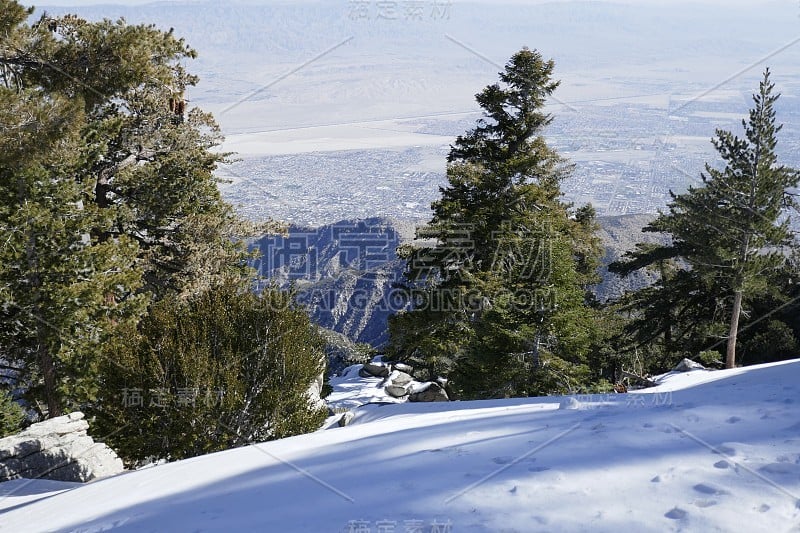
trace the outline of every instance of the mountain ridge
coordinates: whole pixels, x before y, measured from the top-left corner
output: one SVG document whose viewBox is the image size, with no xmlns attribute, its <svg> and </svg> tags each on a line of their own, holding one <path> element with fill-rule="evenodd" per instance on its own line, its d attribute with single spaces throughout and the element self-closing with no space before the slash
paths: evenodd
<svg viewBox="0 0 800 533">
<path fill-rule="evenodd" d="M 307 307 L 312 318 L 323 327 L 343 334 L 354 342 L 365 343 L 379 349 L 388 339 L 388 317 L 407 307 L 397 283 L 401 283 L 406 261 L 397 258 L 396 247 L 412 241 L 413 233 L 410 223 L 381 217 L 372 218 L 344 220 L 320 227 L 290 226 L 287 235 L 268 235 L 250 241 L 250 250 L 258 249 L 263 256 L 253 264 L 267 283 L 276 283 L 282 287 L 294 287 L 298 294 L 298 301 Z M 621 215 L 597 218 L 602 230 L 599 235 L 605 248 L 600 271 L 601 282 L 592 290 L 601 302 L 621 296 L 626 291 L 640 288 L 655 282 L 655 275 L 647 272 L 637 272 L 623 279 L 608 272 L 607 266 L 640 242 L 663 242 L 665 237 L 640 231 L 655 215 Z"/>
</svg>

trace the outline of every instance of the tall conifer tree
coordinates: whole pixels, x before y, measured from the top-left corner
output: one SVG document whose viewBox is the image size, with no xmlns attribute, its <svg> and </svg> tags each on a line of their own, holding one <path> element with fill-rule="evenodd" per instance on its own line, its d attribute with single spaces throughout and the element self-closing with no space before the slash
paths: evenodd
<svg viewBox="0 0 800 533">
<path fill-rule="evenodd" d="M 776 122 L 774 104 L 778 99 L 768 68 L 753 99 L 754 105 L 747 120 L 742 121 L 744 137 L 740 138 L 729 131 L 718 130 L 712 142 L 723 163 L 723 168 L 716 168 L 708 164 L 701 175 L 702 187 L 690 187 L 685 194 L 673 195 L 667 211 L 658 216 L 644 231 L 663 232 L 672 237 L 672 245 L 660 247 L 642 248 L 614 267 L 621 274 L 666 259 L 680 259 L 689 269 L 683 278 L 692 277 L 691 291 L 683 291 L 682 296 L 686 301 L 704 295 L 706 301 L 722 301 L 726 317 L 726 368 L 736 366 L 736 349 L 742 314 L 748 300 L 767 293 L 783 274 L 790 247 L 797 245 L 789 216 L 799 206 L 791 192 L 800 180 L 799 171 L 779 164 L 776 152 L 777 135 L 781 128 Z M 662 290 L 670 290 L 668 280 L 664 280 Z M 662 292 L 656 289 L 653 298 Z"/>
<path fill-rule="evenodd" d="M 400 358 L 414 357 L 435 373 L 450 373 L 455 379 L 454 386 L 470 397 L 521 395 L 574 388 L 569 374 L 581 364 L 594 333 L 592 314 L 586 306 L 586 289 L 595 279 L 599 251 L 593 209 L 588 206 L 575 211 L 561 200 L 560 182 L 570 173 L 570 166 L 547 145 L 541 134 L 553 118 L 543 110 L 546 100 L 559 85 L 552 79 L 553 61 L 545 61 L 538 52 L 524 49 L 514 55 L 500 74 L 500 84 L 490 85 L 475 97 L 485 113 L 475 128 L 457 139 L 448 157 L 448 185 L 441 189 L 441 199 L 434 202 L 432 223 L 417 235 L 427 243 L 408 249 L 408 279 L 416 297 L 414 310 L 395 316 L 390 326 L 392 352 Z M 543 378 L 552 368 L 560 377 L 554 381 Z"/>
<path fill-rule="evenodd" d="M 55 18 L 44 16 L 31 25 L 27 21 L 32 11 L 11 0 L 0 0 L 0 259 L 0 360 L 50 417 L 67 408 L 77 408 L 96 397 L 97 356 L 114 331 L 142 315 L 148 300 L 196 293 L 231 274 L 243 273 L 244 259 L 230 237 L 236 222 L 229 207 L 222 201 L 212 172 L 223 156 L 210 150 L 220 141 L 219 130 L 209 115 L 185 108 L 183 90 L 197 81 L 183 69 L 182 62 L 196 55 L 180 38 L 151 26 L 109 21 L 89 22 L 72 15 Z"/>
</svg>

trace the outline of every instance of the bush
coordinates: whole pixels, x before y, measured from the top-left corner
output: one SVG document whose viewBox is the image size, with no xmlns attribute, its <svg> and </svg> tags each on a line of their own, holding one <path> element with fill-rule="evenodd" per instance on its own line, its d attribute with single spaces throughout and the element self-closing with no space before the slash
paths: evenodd
<svg viewBox="0 0 800 533">
<path fill-rule="evenodd" d="M 696 361 L 708 368 L 720 368 L 724 367 L 724 362 L 722 354 L 716 350 L 706 350 L 701 352 L 696 356 Z"/>
<path fill-rule="evenodd" d="M 318 429 L 327 413 L 309 401 L 308 388 L 324 369 L 323 342 L 303 311 L 292 306 L 292 295 L 270 288 L 259 295 L 230 284 L 209 291 L 183 304 L 166 300 L 154 305 L 136 331 L 130 331 L 128 338 L 119 338 L 109 349 L 102 371 L 103 378 L 101 400 L 95 413 L 99 430 L 108 436 L 105 440 L 130 464 L 155 459 L 181 459 L 260 441 L 281 438 Z"/>
<path fill-rule="evenodd" d="M 12 400 L 11 396 L 4 391 L 0 390 L 0 438 L 13 434 L 21 430 L 23 422 L 25 419 L 25 413 L 21 406 Z"/>
</svg>

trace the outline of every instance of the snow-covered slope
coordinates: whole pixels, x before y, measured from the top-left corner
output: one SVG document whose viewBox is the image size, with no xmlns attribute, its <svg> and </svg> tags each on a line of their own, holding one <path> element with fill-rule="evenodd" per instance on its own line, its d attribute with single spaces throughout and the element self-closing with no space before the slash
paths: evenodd
<svg viewBox="0 0 800 533">
<path fill-rule="evenodd" d="M 637 394 L 428 404 L 373 405 L 362 407 L 351 425 L 150 468 L 99 481 L 47 497 L 55 488 L 52 483 L 18 481 L 0 485 L 0 531 L 224 531 L 395 532 L 418 531 L 486 532 L 509 531 L 800 531 L 800 360 L 741 369 L 665 376 L 663 385 Z"/>
</svg>

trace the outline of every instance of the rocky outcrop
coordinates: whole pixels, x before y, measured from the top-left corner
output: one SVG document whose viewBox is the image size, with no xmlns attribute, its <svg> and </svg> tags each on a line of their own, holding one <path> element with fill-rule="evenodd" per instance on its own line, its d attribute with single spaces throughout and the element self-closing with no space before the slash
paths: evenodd
<svg viewBox="0 0 800 533">
<path fill-rule="evenodd" d="M 258 250 L 262 257 L 253 264 L 264 278 L 281 286 L 294 285 L 298 299 L 309 311 L 314 321 L 324 327 L 345 335 L 353 341 L 379 346 L 387 340 L 387 322 L 390 315 L 404 307 L 404 299 L 398 297 L 395 283 L 401 279 L 406 263 L 397 257 L 396 250 L 401 243 L 402 238 L 393 221 L 379 218 L 360 220 L 345 220 L 317 228 L 290 226 L 287 235 L 268 235 L 250 243 L 251 250 Z"/>
<path fill-rule="evenodd" d="M 707 370 L 703 365 L 688 358 L 685 358 L 673 368 L 673 372 L 687 372 L 697 370 Z"/>
<path fill-rule="evenodd" d="M 396 369 L 391 372 L 388 378 L 388 382 L 394 385 L 401 386 L 410 384 L 414 379 L 411 375 L 400 371 Z"/>
<path fill-rule="evenodd" d="M 428 382 L 419 387 L 414 389 L 409 396 L 409 402 L 435 402 L 450 401 L 447 393 L 441 385 L 435 382 Z"/>
<path fill-rule="evenodd" d="M 393 369 L 407 374 L 412 375 L 414 371 L 413 367 L 407 364 L 400 362 L 396 362 L 392 364 L 393 368 Z"/>
<path fill-rule="evenodd" d="M 391 371 L 391 366 L 386 363 L 375 361 L 364 363 L 359 373 L 363 377 L 379 377 L 383 378 L 389 376 Z"/>
<path fill-rule="evenodd" d="M 322 399 L 322 395 L 324 384 L 325 375 L 323 371 L 312 383 L 307 391 L 307 395 L 312 406 L 322 409 L 326 408 L 326 402 Z"/>
<path fill-rule="evenodd" d="M 125 466 L 115 452 L 102 443 L 97 443 L 86 433 L 89 426 L 82 413 L 76 412 L 32 425 L 21 433 L 0 439 L 0 481 L 21 478 L 37 478 L 63 481 L 84 482 L 122 472 Z"/>
<path fill-rule="evenodd" d="M 347 411 L 341 415 L 337 422 L 337 427 L 344 427 L 348 425 L 352 420 L 355 416 L 352 411 Z"/>
<path fill-rule="evenodd" d="M 395 398 L 401 398 L 407 396 L 412 390 L 414 380 L 412 376 L 404 372 L 398 370 L 394 370 L 387 379 L 387 382 L 384 388 L 387 394 Z"/>
<path fill-rule="evenodd" d="M 414 368 L 401 362 L 387 362 L 382 360 L 382 356 L 378 356 L 372 361 L 362 365 L 358 371 L 359 375 L 364 378 L 384 378 L 382 385 L 387 395 L 400 399 L 405 398 L 409 401 L 418 402 L 449 401 L 448 395 L 445 390 L 446 380 L 439 382 L 427 382 L 423 383 L 416 381 L 411 373 Z"/>
</svg>

